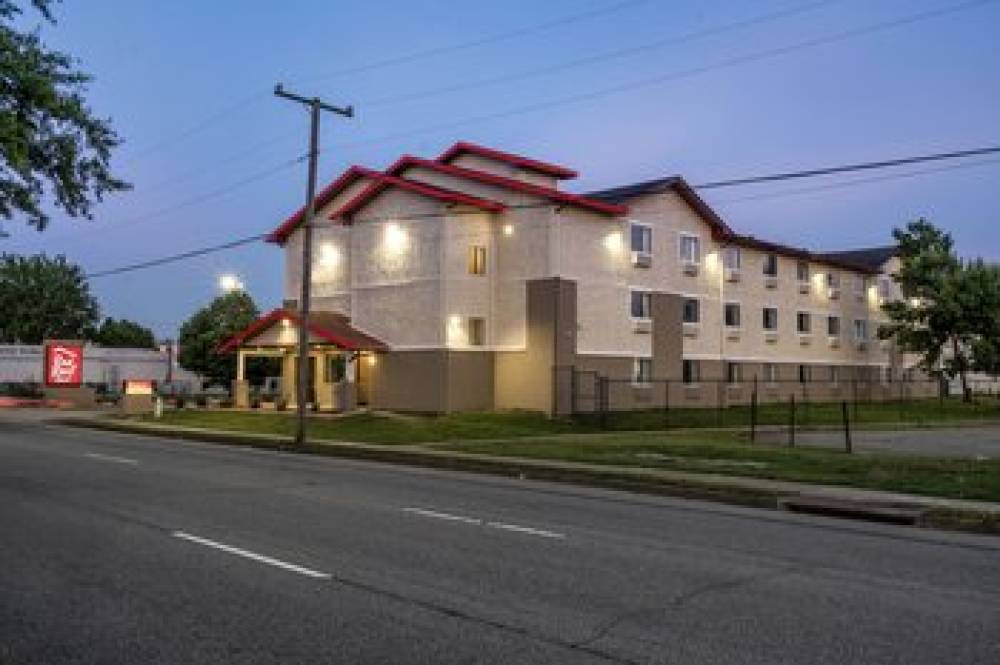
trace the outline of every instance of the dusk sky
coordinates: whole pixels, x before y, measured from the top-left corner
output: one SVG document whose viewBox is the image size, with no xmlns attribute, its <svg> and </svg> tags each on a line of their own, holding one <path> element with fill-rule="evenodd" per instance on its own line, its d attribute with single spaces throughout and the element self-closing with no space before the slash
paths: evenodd
<svg viewBox="0 0 1000 665">
<path fill-rule="evenodd" d="M 432 157 L 456 140 L 468 140 L 572 167 L 582 174 L 566 188 L 580 192 L 678 173 L 694 184 L 798 169 L 1000 145 L 1000 3 L 933 0 L 732 1 L 510 0 L 503 2 L 293 2 L 68 0 L 55 8 L 58 25 L 40 27 L 46 43 L 79 57 L 83 69 L 95 76 L 88 97 L 97 114 L 110 117 L 125 141 L 113 162 L 118 174 L 136 186 L 98 207 L 92 222 L 57 215 L 41 235 L 18 219 L 4 221 L 0 251 L 63 253 L 89 271 L 100 271 L 269 231 L 304 200 L 305 164 L 291 162 L 306 149 L 307 117 L 304 110 L 270 93 L 278 80 L 294 91 L 357 107 L 357 118 L 323 117 L 320 186 L 353 162 L 380 169 L 405 152 Z M 962 255 L 1000 260 L 1000 157 L 982 158 L 770 185 L 713 190 L 703 196 L 739 232 L 814 249 L 842 249 L 888 243 L 891 229 L 921 215 L 952 232 Z M 263 311 L 281 303 L 282 251 L 260 243 L 160 267 L 92 280 L 104 314 L 136 320 L 172 337 L 183 320 L 217 294 L 220 274 L 238 273 Z M 41 19 L 28 9 L 31 25 Z"/>
</svg>

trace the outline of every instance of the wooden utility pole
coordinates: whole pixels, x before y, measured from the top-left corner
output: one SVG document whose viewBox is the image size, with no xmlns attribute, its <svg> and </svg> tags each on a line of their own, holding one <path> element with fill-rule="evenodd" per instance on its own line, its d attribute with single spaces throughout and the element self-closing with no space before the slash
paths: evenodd
<svg viewBox="0 0 1000 665">
<path fill-rule="evenodd" d="M 306 436 L 306 404 L 309 394 L 309 343 L 308 321 L 310 310 L 312 262 L 312 225 L 315 214 L 315 200 L 320 119 L 320 112 L 325 110 L 346 117 L 353 117 L 353 106 L 337 107 L 326 103 L 317 97 L 309 98 L 288 92 L 278 83 L 273 91 L 275 95 L 307 106 L 310 112 L 310 135 L 308 159 L 308 172 L 305 210 L 302 225 L 302 257 L 297 348 L 296 396 L 297 422 L 295 438 L 295 444 L 300 447 L 304 445 Z"/>
</svg>

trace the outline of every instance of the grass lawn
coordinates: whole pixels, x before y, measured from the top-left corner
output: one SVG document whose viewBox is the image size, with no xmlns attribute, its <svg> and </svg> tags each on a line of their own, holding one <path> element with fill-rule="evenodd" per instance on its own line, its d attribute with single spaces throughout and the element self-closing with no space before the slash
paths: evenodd
<svg viewBox="0 0 1000 665">
<path fill-rule="evenodd" d="M 1000 502 L 1000 460 L 974 460 L 856 454 L 812 448 L 789 448 L 747 444 L 745 431 L 629 431 L 601 432 L 591 425 L 549 419 L 535 412 L 510 412 L 453 414 L 444 416 L 405 416 L 357 414 L 339 418 L 313 418 L 310 423 L 311 438 L 377 443 L 434 443 L 436 448 L 473 453 L 722 474 L 846 486 Z M 291 413 L 255 413 L 203 410 L 166 411 L 159 423 L 235 431 L 292 435 L 294 420 Z M 946 407 L 953 423 L 971 408 L 957 403 Z M 833 407 L 816 407 L 815 416 L 834 412 Z M 892 408 L 883 409 L 884 422 L 891 422 Z M 654 420 L 639 424 L 654 425 Z"/>
<path fill-rule="evenodd" d="M 847 454 L 840 451 L 749 445 L 740 433 L 709 431 L 702 432 L 645 432 L 611 433 L 576 437 L 570 436 L 512 439 L 504 441 L 469 441 L 438 444 L 436 448 L 484 454 L 699 472 L 856 487 L 955 498 L 1000 501 L 1000 460 L 976 460 Z"/>
<path fill-rule="evenodd" d="M 525 411 L 460 413 L 438 416 L 401 416 L 361 413 L 335 418 L 311 417 L 308 425 L 310 438 L 392 444 L 420 443 L 472 439 L 494 439 L 591 431 L 593 427 L 577 425 L 565 421 L 549 419 L 540 413 Z M 295 427 L 294 412 L 275 413 L 271 412 L 258 413 L 204 410 L 165 411 L 160 420 L 144 417 L 145 421 L 163 424 L 271 434 L 292 435 Z"/>
</svg>

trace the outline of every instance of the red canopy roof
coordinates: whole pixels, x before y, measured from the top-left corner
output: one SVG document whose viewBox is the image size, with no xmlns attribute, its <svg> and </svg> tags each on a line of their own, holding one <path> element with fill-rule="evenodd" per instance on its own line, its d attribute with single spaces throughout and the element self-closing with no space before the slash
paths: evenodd
<svg viewBox="0 0 1000 665">
<path fill-rule="evenodd" d="M 334 312 L 317 311 L 309 314 L 307 328 L 311 334 L 342 349 L 356 351 L 386 351 L 390 348 L 384 342 L 353 327 L 350 323 L 350 319 L 344 315 Z M 255 321 L 238 333 L 218 346 L 216 353 L 228 353 L 235 350 L 249 340 L 281 321 L 286 320 L 297 325 L 300 319 L 298 313 L 289 309 L 277 308 Z"/>
</svg>

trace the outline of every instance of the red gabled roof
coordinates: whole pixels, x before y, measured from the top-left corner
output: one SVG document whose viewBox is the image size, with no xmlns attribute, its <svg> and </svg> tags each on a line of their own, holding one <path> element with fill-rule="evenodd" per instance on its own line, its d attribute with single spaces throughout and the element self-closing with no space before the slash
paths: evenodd
<svg viewBox="0 0 1000 665">
<path fill-rule="evenodd" d="M 375 181 L 361 192 L 330 215 L 328 219 L 335 219 L 339 218 L 348 219 L 363 206 L 388 187 L 396 187 L 441 201 L 449 203 L 464 204 L 476 207 L 489 212 L 499 212 L 505 210 L 506 206 L 502 203 L 423 183 L 413 181 L 391 175 L 376 174 Z"/>
<path fill-rule="evenodd" d="M 333 312 L 314 312 L 309 315 L 307 326 L 310 333 L 342 349 L 356 351 L 387 351 L 389 346 L 383 342 L 354 328 L 346 316 Z M 252 323 L 246 328 L 219 345 L 215 353 L 230 353 L 250 339 L 282 320 L 289 320 L 297 325 L 300 319 L 297 313 L 289 309 L 277 308 Z"/>
<path fill-rule="evenodd" d="M 385 171 L 390 174 L 398 176 L 408 168 L 413 167 L 426 168 L 440 173 L 509 189 L 541 197 L 560 203 L 579 207 L 604 214 L 619 215 L 627 213 L 627 206 L 604 202 L 550 188 L 532 184 L 494 174 L 424 159 L 408 155 L 404 155 Z"/>
<path fill-rule="evenodd" d="M 450 163 L 459 156 L 463 154 L 473 154 L 509 164 L 538 173 L 560 179 L 571 179 L 577 177 L 577 172 L 565 167 L 482 146 L 468 142 L 457 142 L 438 157 L 436 161 L 446 164 Z"/>
<path fill-rule="evenodd" d="M 334 199 L 339 193 L 358 180 L 365 177 L 372 178 L 380 177 L 380 173 L 362 166 L 354 165 L 349 168 L 336 179 L 324 188 L 316 197 L 315 204 L 317 211 Z M 274 243 L 283 244 L 295 229 L 301 224 L 305 211 L 305 206 L 302 206 L 266 237 L 266 241 Z"/>
</svg>

